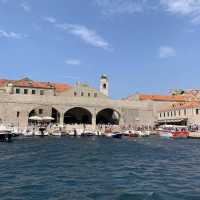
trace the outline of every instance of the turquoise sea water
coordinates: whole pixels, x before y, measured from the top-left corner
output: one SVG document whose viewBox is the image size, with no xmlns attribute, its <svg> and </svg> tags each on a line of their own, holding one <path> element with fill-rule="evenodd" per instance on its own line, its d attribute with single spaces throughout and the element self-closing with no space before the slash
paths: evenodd
<svg viewBox="0 0 200 200">
<path fill-rule="evenodd" d="M 101 200 L 175 200 L 181 199 L 196 200 L 200 200 L 200 140 L 170 140 L 157 138 L 129 139 L 85 138 L 52 138 L 17 138 L 13 143 L 0 143 L 0 200 L 7 200 L 90 200 L 94 199 Z"/>
</svg>

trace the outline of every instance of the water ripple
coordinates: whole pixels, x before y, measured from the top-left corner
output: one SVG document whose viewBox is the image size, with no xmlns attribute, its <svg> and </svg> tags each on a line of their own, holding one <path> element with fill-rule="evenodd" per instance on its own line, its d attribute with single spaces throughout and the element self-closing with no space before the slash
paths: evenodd
<svg viewBox="0 0 200 200">
<path fill-rule="evenodd" d="M 68 199 L 77 200 L 81 199 L 88 200 L 96 199 L 99 200 L 133 200 L 195 200 L 200 199 L 200 141 L 196 140 L 167 140 L 158 138 L 130 139 L 121 140 L 98 138 L 25 138 L 21 139 L 16 139 L 13 143 L 7 144 L 0 144 L 0 200 L 39 200 L 43 199 L 48 200 L 64 200 Z"/>
</svg>

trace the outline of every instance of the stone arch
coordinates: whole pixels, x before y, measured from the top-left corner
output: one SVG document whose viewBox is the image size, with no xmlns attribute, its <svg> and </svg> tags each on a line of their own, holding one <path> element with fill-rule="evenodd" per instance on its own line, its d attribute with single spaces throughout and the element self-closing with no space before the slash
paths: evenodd
<svg viewBox="0 0 200 200">
<path fill-rule="evenodd" d="M 40 105 L 35 105 L 37 106 L 33 106 L 28 112 L 28 119 L 33 116 L 37 116 L 41 117 L 48 116 L 53 118 L 55 119 L 50 122 L 55 123 L 59 123 L 60 121 L 60 111 L 56 108 L 54 106 Z M 28 120 L 30 124 L 30 122 L 32 121 Z"/>
<path fill-rule="evenodd" d="M 96 114 L 96 124 L 106 124 L 119 125 L 121 116 L 120 112 L 118 110 L 111 108 L 105 108 L 101 110 Z"/>
<path fill-rule="evenodd" d="M 88 109 L 81 107 L 74 107 L 68 110 L 64 113 L 64 124 L 92 124 L 92 115 L 91 111 L 88 110 Z"/>
</svg>

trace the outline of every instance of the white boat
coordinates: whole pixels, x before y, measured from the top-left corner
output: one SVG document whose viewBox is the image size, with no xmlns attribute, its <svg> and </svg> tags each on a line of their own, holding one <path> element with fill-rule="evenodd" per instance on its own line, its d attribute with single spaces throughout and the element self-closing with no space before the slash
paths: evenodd
<svg viewBox="0 0 200 200">
<path fill-rule="evenodd" d="M 42 131 L 44 132 L 40 131 L 35 131 L 34 134 L 36 136 L 48 136 L 50 134 L 46 131 Z"/>
<path fill-rule="evenodd" d="M 110 138 L 122 138 L 122 133 L 116 132 L 110 132 L 108 133 L 104 133 L 104 136 Z"/>
<path fill-rule="evenodd" d="M 186 126 L 182 126 L 170 125 L 162 125 L 164 126 L 160 127 L 159 135 L 162 137 L 169 138 L 175 138 L 173 139 L 180 138 L 188 138 L 190 133 L 188 131 Z"/>
<path fill-rule="evenodd" d="M 43 134 L 43 136 L 49 136 L 49 135 L 48 131 L 44 131 Z"/>
<path fill-rule="evenodd" d="M 159 135 L 162 137 L 168 138 L 172 138 L 173 136 L 172 132 L 171 131 L 167 131 L 163 130 L 159 132 Z"/>
<path fill-rule="evenodd" d="M 137 134 L 141 137 L 146 137 L 150 136 L 150 131 L 136 131 L 136 135 Z"/>
<path fill-rule="evenodd" d="M 100 136 L 101 134 L 102 133 L 96 130 L 85 130 L 82 134 L 82 136 Z"/>
<path fill-rule="evenodd" d="M 200 132 L 190 132 L 189 134 L 189 138 L 196 139 L 200 139 Z"/>
<path fill-rule="evenodd" d="M 2 124 L 0 126 L 0 141 L 3 142 L 10 142 L 12 138 L 12 134 L 11 129 L 7 127 Z"/>
<path fill-rule="evenodd" d="M 52 132 L 51 134 L 52 136 L 56 136 L 61 137 L 62 136 L 62 132 Z"/>
<path fill-rule="evenodd" d="M 31 131 L 27 129 L 26 128 L 23 132 L 22 130 L 22 135 L 26 137 L 29 137 L 34 135 L 35 134 Z"/>
<path fill-rule="evenodd" d="M 0 134 L 6 134 L 4 133 L 8 134 L 6 133 L 11 133 L 11 128 L 6 127 L 5 125 L 1 124 L 0 127 Z"/>
<path fill-rule="evenodd" d="M 123 135 L 126 137 L 138 137 L 139 135 L 135 132 L 137 131 L 131 130 L 127 130 L 123 132 Z"/>
<path fill-rule="evenodd" d="M 39 131 L 35 131 L 34 134 L 34 136 L 42 136 L 42 133 Z"/>
<path fill-rule="evenodd" d="M 76 131 L 72 130 L 67 133 L 69 136 L 75 136 L 75 132 Z"/>
<path fill-rule="evenodd" d="M 69 137 L 70 136 L 82 136 L 80 135 L 84 134 L 84 130 L 82 129 L 74 129 L 68 132 Z"/>
</svg>

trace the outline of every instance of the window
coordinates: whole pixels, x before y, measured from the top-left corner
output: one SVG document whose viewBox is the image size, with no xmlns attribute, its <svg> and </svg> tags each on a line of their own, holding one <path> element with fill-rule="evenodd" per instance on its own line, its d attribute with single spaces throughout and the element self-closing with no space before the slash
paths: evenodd
<svg viewBox="0 0 200 200">
<path fill-rule="evenodd" d="M 167 114 L 168 118 L 169 116 L 169 111 Z"/>
<path fill-rule="evenodd" d="M 181 111 L 179 109 L 179 117 L 181 115 Z"/>
<path fill-rule="evenodd" d="M 20 89 L 18 87 L 16 90 L 16 94 L 20 94 Z"/>
<path fill-rule="evenodd" d="M 94 93 L 94 97 L 97 97 L 97 93 Z"/>
<path fill-rule="evenodd" d="M 40 95 L 44 95 L 44 90 L 40 90 Z"/>
<path fill-rule="evenodd" d="M 91 96 L 89 92 L 88 95 L 89 98 Z"/>
<path fill-rule="evenodd" d="M 186 110 L 187 109 L 184 109 L 184 113 L 185 117 L 187 113 Z"/>
<path fill-rule="evenodd" d="M 171 116 L 172 118 L 173 114 L 171 111 Z"/>
<path fill-rule="evenodd" d="M 43 109 L 39 109 L 39 113 L 40 115 L 43 114 Z"/>
<path fill-rule="evenodd" d="M 105 90 L 107 87 L 107 86 L 104 82 L 103 87 Z"/>
<path fill-rule="evenodd" d="M 36 90 L 32 90 L 32 94 L 36 94 Z"/>
<path fill-rule="evenodd" d="M 77 92 L 74 92 L 74 96 L 77 96 Z"/>
<path fill-rule="evenodd" d="M 24 94 L 28 94 L 28 89 L 24 89 Z"/>
<path fill-rule="evenodd" d="M 81 92 L 81 96 L 84 96 L 84 94 L 85 93 Z"/>
<path fill-rule="evenodd" d="M 199 113 L 199 109 L 196 109 L 196 115 L 200 114 Z"/>
<path fill-rule="evenodd" d="M 19 110 L 18 112 L 17 110 L 17 118 L 19 118 L 20 114 Z"/>
<path fill-rule="evenodd" d="M 164 118 L 165 116 L 165 111 L 164 113 Z"/>
<path fill-rule="evenodd" d="M 160 117 L 161 119 L 162 115 L 160 112 Z"/>
</svg>

